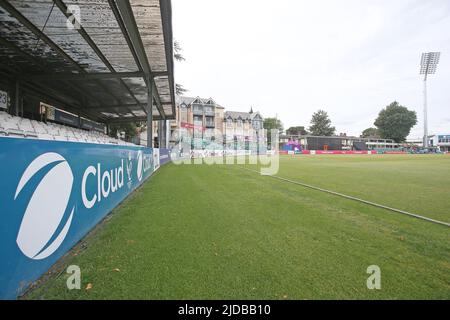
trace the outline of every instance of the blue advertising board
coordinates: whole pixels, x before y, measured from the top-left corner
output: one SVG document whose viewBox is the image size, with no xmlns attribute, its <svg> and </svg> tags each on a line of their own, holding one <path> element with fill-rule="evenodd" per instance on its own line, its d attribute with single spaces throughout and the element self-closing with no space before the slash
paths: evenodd
<svg viewBox="0 0 450 320">
<path fill-rule="evenodd" d="M 163 165 L 167 163 L 171 160 L 170 157 L 170 151 L 169 149 L 161 148 L 160 147 L 159 152 L 160 165 Z"/>
<path fill-rule="evenodd" d="M 5 299 L 14 299 L 45 272 L 63 255 L 70 249 L 127 196 L 147 179 L 153 172 L 153 149 L 136 146 L 123 146 L 8 138 L 0 138 L 0 298 Z"/>
</svg>

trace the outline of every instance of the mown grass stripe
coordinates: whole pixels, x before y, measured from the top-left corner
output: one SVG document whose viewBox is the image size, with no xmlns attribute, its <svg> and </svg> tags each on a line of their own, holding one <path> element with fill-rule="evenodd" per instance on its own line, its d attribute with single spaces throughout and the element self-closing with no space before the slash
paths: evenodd
<svg viewBox="0 0 450 320">
<path fill-rule="evenodd" d="M 430 218 L 399 209 L 394 208 L 373 202 L 341 193 L 334 191 L 322 188 L 301 182 L 292 180 L 274 175 L 264 175 L 275 179 L 287 182 L 298 185 L 315 190 L 334 195 L 345 198 L 351 200 L 366 204 L 379 208 L 402 214 L 419 219 L 438 224 L 450 227 L 450 223 L 448 223 L 438 220 Z M 238 165 L 238 168 L 252 172 L 260 174 L 260 172 L 256 170 L 247 168 Z"/>
</svg>

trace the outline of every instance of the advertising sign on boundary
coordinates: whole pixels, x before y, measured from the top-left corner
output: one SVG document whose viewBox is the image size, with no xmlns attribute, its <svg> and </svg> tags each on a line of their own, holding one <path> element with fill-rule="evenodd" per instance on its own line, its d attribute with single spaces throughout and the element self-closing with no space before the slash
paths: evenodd
<svg viewBox="0 0 450 320">
<path fill-rule="evenodd" d="M 45 272 L 110 212 L 154 172 L 153 149 L 136 146 L 124 146 L 9 138 L 0 138 L 1 177 L 0 182 L 0 242 L 0 299 L 14 299 Z"/>
</svg>

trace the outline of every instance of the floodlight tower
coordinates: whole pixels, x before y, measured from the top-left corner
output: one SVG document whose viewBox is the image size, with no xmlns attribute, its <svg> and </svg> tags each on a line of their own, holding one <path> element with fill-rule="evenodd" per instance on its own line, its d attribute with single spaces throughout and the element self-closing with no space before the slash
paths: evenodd
<svg viewBox="0 0 450 320">
<path fill-rule="evenodd" d="M 423 144 L 424 148 L 428 148 L 428 126 L 427 103 L 427 78 L 429 74 L 435 74 L 437 66 L 439 62 L 440 56 L 440 52 L 428 52 L 428 53 L 422 53 L 420 74 L 424 76 L 424 87 L 423 91 L 424 97 L 424 131 Z"/>
</svg>

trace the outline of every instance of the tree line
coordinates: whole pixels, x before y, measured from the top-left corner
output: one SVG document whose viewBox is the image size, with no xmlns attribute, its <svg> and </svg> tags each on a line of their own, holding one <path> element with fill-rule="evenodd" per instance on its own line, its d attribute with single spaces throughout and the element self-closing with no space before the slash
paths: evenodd
<svg viewBox="0 0 450 320">
<path fill-rule="evenodd" d="M 380 111 L 374 123 L 374 127 L 368 128 L 362 132 L 361 137 L 368 138 L 392 139 L 396 142 L 404 142 L 412 129 L 417 123 L 417 115 L 415 111 L 408 110 L 405 106 L 400 105 L 397 101 L 394 101 Z M 323 110 L 319 110 L 312 115 L 309 128 L 307 129 L 303 126 L 294 126 L 287 129 L 285 134 L 296 136 L 302 135 L 325 136 L 335 136 L 336 130 L 327 112 Z M 267 129 L 269 135 L 271 129 L 278 129 L 281 134 L 284 131 L 282 122 L 276 118 L 266 118 L 264 121 L 264 128 Z M 267 137 L 270 139 L 270 135 Z"/>
</svg>

